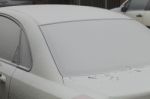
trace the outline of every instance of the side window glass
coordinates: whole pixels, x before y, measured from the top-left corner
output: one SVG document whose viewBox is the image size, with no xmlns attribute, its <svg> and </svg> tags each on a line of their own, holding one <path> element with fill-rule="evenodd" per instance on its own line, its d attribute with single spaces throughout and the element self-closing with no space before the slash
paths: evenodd
<svg viewBox="0 0 150 99">
<path fill-rule="evenodd" d="M 149 3 L 147 7 L 148 7 L 148 10 L 150 10 L 150 0 L 149 1 Z"/>
<path fill-rule="evenodd" d="M 20 65 L 21 65 L 28 69 L 31 69 L 32 63 L 32 61 L 30 49 L 27 38 L 24 32 L 22 30 L 21 36 L 21 40 L 20 45 L 21 43 L 20 48 Z"/>
<path fill-rule="evenodd" d="M 146 7 L 149 1 L 150 0 L 130 0 L 129 8 L 127 9 L 132 10 L 144 10 Z"/>
<path fill-rule="evenodd" d="M 18 63 L 18 58 L 15 57 L 14 56 L 18 53 L 17 50 L 19 46 L 20 33 L 21 29 L 15 22 L 7 18 L 0 16 L 0 58 L 13 62 L 17 64 L 18 64 L 17 61 Z M 15 59 L 15 60 L 14 62 L 14 57 Z"/>
</svg>

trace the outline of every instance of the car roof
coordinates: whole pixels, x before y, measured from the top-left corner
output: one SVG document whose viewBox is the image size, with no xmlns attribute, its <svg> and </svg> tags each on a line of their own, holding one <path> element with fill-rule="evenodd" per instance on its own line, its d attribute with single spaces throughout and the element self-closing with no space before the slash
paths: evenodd
<svg viewBox="0 0 150 99">
<path fill-rule="evenodd" d="M 70 5 L 27 5 L 25 6 L 16 6 L 0 8 L 0 12 L 1 11 L 5 12 L 7 10 L 8 12 L 8 10 L 14 13 L 18 13 L 30 16 L 31 17 L 40 25 L 48 24 L 60 22 L 73 21 L 87 20 L 102 19 L 130 19 L 130 18 L 121 14 L 115 12 L 111 12 L 111 11 L 99 8 L 91 7 L 80 6 Z"/>
</svg>

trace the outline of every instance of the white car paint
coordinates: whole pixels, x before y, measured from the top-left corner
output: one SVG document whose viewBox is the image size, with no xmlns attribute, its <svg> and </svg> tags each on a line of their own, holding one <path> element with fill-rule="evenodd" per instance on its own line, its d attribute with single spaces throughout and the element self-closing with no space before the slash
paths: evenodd
<svg viewBox="0 0 150 99">
<path fill-rule="evenodd" d="M 144 2 L 148 2 L 146 3 L 145 8 L 146 9 L 141 9 L 127 10 L 126 12 L 122 12 L 121 10 L 125 5 L 127 3 L 131 1 L 132 0 L 126 0 L 120 7 L 112 9 L 112 11 L 119 12 L 124 14 L 135 19 L 141 23 L 149 27 L 150 25 L 150 18 L 149 20 L 150 14 L 150 1 L 147 1 L 149 2 L 145 1 L 141 1 Z M 130 6 L 132 6 L 130 2 L 129 5 Z M 137 17 L 139 15 L 142 17 Z M 137 1 L 138 3 L 138 0 L 134 0 Z"/>
<path fill-rule="evenodd" d="M 3 59 L 0 59 L 1 63 L 0 61 L 0 70 L 1 78 L 0 76 L 1 81 L 0 82 L 0 99 L 7 99 L 8 98 L 9 90 L 10 87 L 11 77 L 16 69 L 15 67 L 11 66 L 4 62 L 3 63 Z"/>
<path fill-rule="evenodd" d="M 65 84 L 71 86 L 69 87 L 74 88 L 78 90 L 84 89 L 84 91 L 88 90 L 89 89 L 93 92 L 99 94 L 103 93 L 105 95 L 109 95 L 110 97 L 110 99 L 149 99 L 149 93 L 150 87 L 146 87 L 149 86 L 150 80 L 148 80 L 150 78 L 146 77 L 146 76 L 150 74 L 150 70 L 149 66 L 145 66 L 144 68 L 133 68 L 127 67 L 127 69 L 123 71 L 107 73 L 97 75 L 85 76 L 75 77 L 65 78 Z M 147 82 L 144 83 L 144 86 L 142 83 L 147 80 Z M 145 97 L 142 97 L 143 96 Z"/>
<path fill-rule="evenodd" d="M 121 14 L 108 11 L 108 10 L 94 8 L 88 7 L 65 5 L 39 5 L 35 6 L 28 6 L 8 7 L 0 9 L 0 15 L 17 22 L 26 35 L 28 39 L 30 47 L 32 58 L 32 68 L 28 69 L 20 65 L 14 64 L 11 62 L 4 59 L 0 59 L 0 74 L 3 74 L 0 77 L 1 82 L 0 83 L 0 98 L 3 99 L 150 99 L 150 93 L 149 85 L 150 79 L 146 78 L 150 71 L 149 66 L 149 53 L 148 53 L 150 48 L 147 44 L 149 45 L 150 39 L 150 31 L 142 25 L 130 18 Z M 93 22 L 94 19 L 94 24 L 100 20 L 101 26 L 105 26 L 109 23 L 109 29 L 106 29 L 110 32 L 105 34 L 105 28 L 98 27 L 102 30 L 97 34 L 90 35 L 97 38 L 95 40 L 99 41 L 98 37 L 101 35 L 101 39 L 99 39 L 103 41 L 105 40 L 104 44 L 101 42 L 103 48 L 105 49 L 105 43 L 108 48 L 113 46 L 114 40 L 118 44 L 122 44 L 122 48 L 118 49 L 109 50 L 111 57 L 106 57 L 104 64 L 107 63 L 112 66 L 114 62 L 120 61 L 120 63 L 125 65 L 125 68 L 122 70 L 117 70 L 120 66 L 111 67 L 110 71 L 105 72 L 102 74 L 89 75 L 77 76 L 63 76 L 61 69 L 59 69 L 57 62 L 50 47 L 48 46 L 48 42 L 43 32 L 44 32 L 42 27 L 46 25 L 52 25 L 53 32 L 55 32 L 55 25 L 61 25 L 70 23 L 72 24 L 86 22 Z M 121 57 L 122 54 L 120 50 L 125 49 L 123 48 L 129 44 L 130 45 L 128 49 L 132 48 L 133 54 L 128 56 L 140 55 L 141 57 L 134 60 L 142 63 L 137 66 L 126 66 L 125 63 L 132 63 L 129 57 Z M 115 57 L 113 52 L 120 53 L 120 57 Z M 85 42 L 88 38 L 84 39 L 84 36 L 85 35 L 79 35 L 83 38 L 83 44 L 85 39 Z M 99 66 L 98 69 L 105 69 L 105 66 Z M 118 27 L 113 27 L 112 23 L 118 25 Z M 131 29 L 130 30 L 131 26 L 138 29 Z M 91 47 L 88 51 L 95 49 Z M 112 45 L 110 42 L 113 36 Z M 126 29 L 124 29 L 124 23 L 126 25 Z M 61 37 L 67 37 L 67 34 Z M 116 49 L 118 46 L 114 44 Z M 133 50 L 134 48 L 138 48 L 137 50 Z M 90 51 L 88 55 L 92 55 Z M 67 30 L 65 28 L 61 31 Z M 97 48 L 95 50 L 98 54 Z M 86 48 L 89 43 L 84 47 Z M 123 32 L 117 32 L 119 31 L 125 31 Z M 79 42 L 82 39 L 78 39 Z M 105 21 L 109 22 L 106 24 Z M 139 52 L 139 54 L 135 53 Z M 84 48 L 83 46 L 80 47 Z M 85 36 L 88 37 L 88 35 Z M 69 44 L 69 42 L 66 43 Z M 123 60 L 120 59 L 123 58 Z"/>
</svg>

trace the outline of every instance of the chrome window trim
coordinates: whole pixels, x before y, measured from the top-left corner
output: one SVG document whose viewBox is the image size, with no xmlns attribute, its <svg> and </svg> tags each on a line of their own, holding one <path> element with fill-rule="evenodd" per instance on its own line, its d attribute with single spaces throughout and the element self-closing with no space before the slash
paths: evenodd
<svg viewBox="0 0 150 99">
<path fill-rule="evenodd" d="M 12 63 L 12 62 L 2 58 L 0 58 L 0 63 L 3 63 L 10 65 L 14 67 L 16 67 L 22 70 L 29 72 L 29 69 L 20 65 L 18 65 L 14 63 Z M 0 64 L 0 65 L 1 65 L 2 64 Z"/>
<path fill-rule="evenodd" d="M 26 31 L 23 25 L 15 18 L 9 15 L 2 13 L 0 13 L 0 16 L 3 17 L 4 17 L 12 21 L 17 24 L 20 29 L 22 30 L 26 37 L 28 46 L 29 46 L 30 54 L 31 60 L 31 64 L 30 68 L 26 68 L 25 66 L 18 65 L 12 62 L 8 61 L 4 59 L 1 60 L 1 57 L 0 60 L 1 61 L 3 62 L 14 66 L 25 71 L 30 72 L 32 70 L 33 66 L 33 61 L 31 49 L 29 41 L 27 36 Z M 19 58 L 19 60 L 20 60 L 20 59 Z"/>
<path fill-rule="evenodd" d="M 12 62 L 2 58 L 0 58 L 0 62 L 10 65 L 12 65 L 14 67 L 18 67 L 18 65 L 14 63 L 12 63 Z"/>
</svg>

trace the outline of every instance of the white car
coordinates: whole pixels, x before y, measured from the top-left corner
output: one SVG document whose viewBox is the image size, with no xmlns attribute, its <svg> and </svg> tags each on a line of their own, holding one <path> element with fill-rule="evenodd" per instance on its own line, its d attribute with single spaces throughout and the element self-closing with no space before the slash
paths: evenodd
<svg viewBox="0 0 150 99">
<path fill-rule="evenodd" d="M 126 15 L 136 19 L 138 21 L 149 27 L 150 27 L 150 0 L 129 0 L 125 1 L 119 8 L 112 9 L 112 11 L 121 12 Z"/>
<path fill-rule="evenodd" d="M 150 99 L 150 45 L 149 47 L 150 39 L 150 30 L 138 22 L 128 17 L 121 14 L 102 9 L 89 7 L 66 5 L 38 5 L 34 6 L 29 6 L 7 7 L 0 9 L 0 99 Z"/>
</svg>

